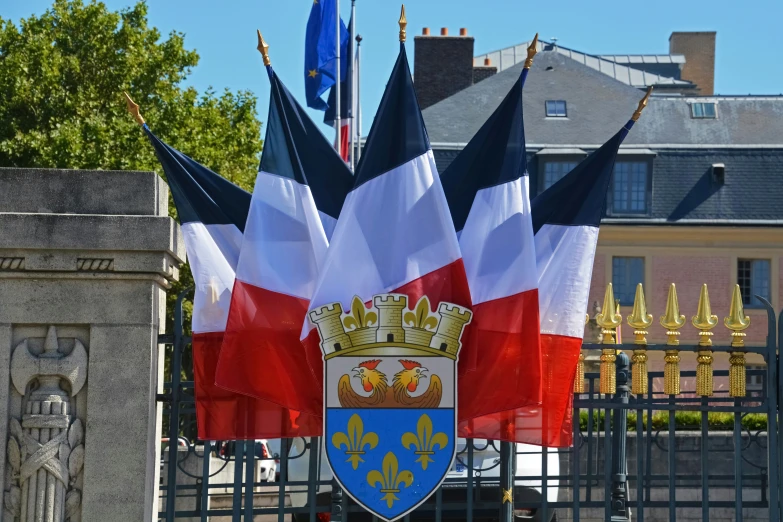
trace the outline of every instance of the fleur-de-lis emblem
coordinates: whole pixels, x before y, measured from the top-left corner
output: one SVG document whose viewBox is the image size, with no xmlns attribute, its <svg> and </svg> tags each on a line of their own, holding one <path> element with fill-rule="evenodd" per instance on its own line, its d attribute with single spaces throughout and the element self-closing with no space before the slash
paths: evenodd
<svg viewBox="0 0 783 522">
<path fill-rule="evenodd" d="M 347 433 L 339 432 L 335 433 L 332 438 L 332 444 L 339 450 L 343 445 L 345 448 L 345 454 L 349 457 L 346 461 L 351 463 L 354 470 L 358 469 L 359 463 L 365 461 L 360 457 L 365 454 L 364 447 L 368 446 L 370 450 L 374 449 L 377 445 L 379 440 L 377 434 L 372 432 L 363 433 L 363 422 L 361 418 L 358 414 L 354 414 L 350 418 L 347 425 Z"/>
<path fill-rule="evenodd" d="M 414 311 L 409 311 L 404 314 L 404 319 L 405 323 L 415 328 L 424 329 L 428 328 L 433 329 L 437 327 L 438 321 L 435 317 L 430 315 L 430 305 L 427 296 L 422 296 L 415 307 Z"/>
<path fill-rule="evenodd" d="M 382 462 L 383 473 L 377 470 L 371 470 L 367 476 L 367 481 L 370 486 L 374 488 L 380 487 L 380 492 L 385 495 L 381 499 L 386 501 L 389 508 L 393 506 L 394 501 L 400 500 L 395 494 L 400 492 L 401 486 L 408 487 L 413 483 L 414 476 L 411 471 L 406 470 L 398 471 L 399 464 L 397 459 L 393 452 L 388 452 L 385 456 Z"/>
<path fill-rule="evenodd" d="M 416 450 L 413 452 L 420 457 L 415 461 L 422 464 L 422 470 L 426 470 L 429 463 L 434 462 L 431 456 L 435 454 L 435 448 L 444 449 L 448 444 L 448 437 L 444 432 L 433 433 L 433 423 L 428 415 L 423 414 L 417 423 L 417 434 L 409 432 L 402 435 L 402 445 L 408 449 L 415 445 Z"/>
<path fill-rule="evenodd" d="M 366 327 L 370 324 L 376 324 L 378 319 L 376 313 L 372 311 L 367 311 L 363 302 L 358 296 L 355 296 L 351 305 L 351 315 L 344 318 L 343 323 L 346 328 L 353 328 L 357 329 Z"/>
</svg>

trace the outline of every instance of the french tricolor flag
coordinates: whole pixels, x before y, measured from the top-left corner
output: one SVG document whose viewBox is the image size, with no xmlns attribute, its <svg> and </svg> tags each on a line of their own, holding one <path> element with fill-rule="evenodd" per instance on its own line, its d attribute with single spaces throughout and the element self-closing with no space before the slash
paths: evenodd
<svg viewBox="0 0 783 522">
<path fill-rule="evenodd" d="M 328 245 L 327 231 L 333 228 L 353 179 L 350 171 L 278 78 L 271 66 L 266 66 L 272 88 L 263 155 L 252 198 L 237 266 L 236 277 L 215 382 L 222 388 L 264 399 L 302 416 L 290 419 L 290 425 L 272 423 L 265 433 L 270 438 L 319 435 L 321 431 L 322 401 L 322 356 L 319 348 L 307 351 L 300 341 L 300 334 L 310 300 L 323 264 Z"/>
<path fill-rule="evenodd" d="M 251 200 L 250 194 L 158 139 L 145 124 L 144 128 L 163 167 L 177 209 L 189 261 L 195 285 L 192 320 L 192 340 L 198 437 L 202 440 L 248 439 L 263 438 L 271 426 L 290 425 L 295 418 L 299 425 L 320 425 L 320 418 L 306 419 L 297 412 L 290 412 L 276 404 L 227 391 L 215 386 L 215 372 L 224 335 L 240 249 Z"/>
<path fill-rule="evenodd" d="M 523 442 L 518 432 L 533 407 L 538 410 L 541 399 L 541 365 L 539 335 L 538 283 L 525 146 L 522 95 L 523 86 L 528 71 L 527 67 L 500 105 L 441 176 L 456 230 L 461 234 L 459 241 L 468 278 L 473 306 L 473 320 L 466 332 L 459 368 L 459 421 L 460 436 Z"/>
<path fill-rule="evenodd" d="M 443 301 L 470 307 L 470 296 L 458 242 L 436 167 L 412 82 L 405 48 L 402 43 L 399 55 L 386 88 L 357 169 L 355 186 L 346 199 L 331 242 L 310 306 L 311 310 L 328 303 L 339 302 L 348 310 L 354 294 L 368 302 L 375 294 L 387 292 L 407 294 L 409 303 L 416 303 L 422 295 L 427 295 L 432 307 Z M 317 330 L 308 322 L 303 330 L 303 342 L 314 350 L 320 350 Z"/>
<path fill-rule="evenodd" d="M 572 414 L 573 384 L 582 343 L 594 260 L 598 238 L 600 221 L 604 215 L 605 203 L 619 146 L 636 120 L 632 119 L 612 138 L 582 161 L 569 173 L 532 201 L 533 225 L 537 260 L 543 372 L 541 409 L 527 418 L 522 432 L 525 442 L 552 447 L 567 447 L 573 443 Z"/>
</svg>

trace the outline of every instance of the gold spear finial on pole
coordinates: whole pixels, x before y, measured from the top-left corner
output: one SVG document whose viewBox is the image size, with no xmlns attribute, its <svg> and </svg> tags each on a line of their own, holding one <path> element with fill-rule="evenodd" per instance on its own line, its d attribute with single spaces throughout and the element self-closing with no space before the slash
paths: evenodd
<svg viewBox="0 0 783 522">
<path fill-rule="evenodd" d="M 406 34 L 407 20 L 405 14 L 404 3 L 401 8 L 401 13 L 399 21 L 398 21 L 400 29 L 399 34 L 399 39 L 403 44 L 406 40 Z"/>
<path fill-rule="evenodd" d="M 606 345 L 615 345 L 616 341 L 613 335 L 622 322 L 622 317 L 616 311 L 612 283 L 608 283 L 606 290 L 603 303 L 602 312 L 596 315 L 596 321 L 602 330 L 602 344 Z M 616 369 L 615 364 L 617 351 L 613 346 L 610 348 L 603 348 L 601 358 L 599 384 L 600 393 L 605 394 L 616 394 Z"/>
<path fill-rule="evenodd" d="M 130 97 L 127 92 L 123 92 L 126 99 L 128 112 L 131 114 L 139 125 L 145 125 L 145 120 L 141 115 L 139 109 L 139 105 L 134 102 Z"/>
<path fill-rule="evenodd" d="M 258 44 L 257 47 L 258 50 L 261 54 L 263 58 L 263 62 L 265 66 L 271 66 L 271 61 L 268 54 L 269 45 L 265 41 L 259 29 L 257 29 Z"/>
<path fill-rule="evenodd" d="M 535 37 L 527 49 L 527 57 L 523 67 L 529 70 L 533 63 L 533 59 L 537 52 L 538 33 L 536 33 Z"/>
<path fill-rule="evenodd" d="M 632 393 L 639 395 L 648 394 L 648 374 L 647 363 L 648 357 L 646 351 L 648 328 L 653 324 L 653 316 L 647 312 L 646 303 L 642 283 L 638 283 L 636 290 L 632 313 L 627 319 L 627 323 L 634 329 L 634 334 L 635 338 L 634 343 L 636 346 L 633 352 L 632 361 Z"/>
<path fill-rule="evenodd" d="M 741 292 L 739 285 L 735 285 L 732 296 L 730 307 L 729 316 L 724 318 L 724 325 L 733 332 L 731 333 L 732 339 L 731 346 L 735 349 L 730 354 L 730 391 L 729 395 L 732 397 L 746 397 L 746 364 L 744 344 L 744 338 L 746 334 L 742 331 L 749 327 L 750 323 L 750 318 L 745 315 Z"/>
<path fill-rule="evenodd" d="M 631 119 L 635 122 L 639 119 L 643 110 L 647 105 L 650 97 L 653 90 L 653 86 L 649 86 L 644 97 L 640 101 L 635 112 L 633 114 Z"/>
<path fill-rule="evenodd" d="M 693 326 L 699 330 L 699 349 L 697 359 L 696 393 L 700 396 L 705 397 L 713 395 L 713 371 L 712 367 L 713 361 L 712 342 L 711 338 L 713 334 L 710 330 L 716 326 L 718 322 L 718 317 L 712 314 L 707 285 L 706 283 L 702 287 L 697 309 L 697 315 L 691 318 Z"/>
<path fill-rule="evenodd" d="M 680 314 L 675 284 L 673 282 L 670 286 L 664 315 L 660 317 L 660 324 L 667 329 L 667 334 L 668 338 L 667 345 L 676 347 L 680 344 L 678 338 L 680 334 L 677 330 L 683 327 L 686 321 L 685 316 Z M 680 357 L 678 350 L 673 348 L 665 351 L 664 362 L 665 360 L 664 377 L 664 393 L 668 395 L 676 395 L 680 393 L 680 371 L 679 367 Z"/>
</svg>

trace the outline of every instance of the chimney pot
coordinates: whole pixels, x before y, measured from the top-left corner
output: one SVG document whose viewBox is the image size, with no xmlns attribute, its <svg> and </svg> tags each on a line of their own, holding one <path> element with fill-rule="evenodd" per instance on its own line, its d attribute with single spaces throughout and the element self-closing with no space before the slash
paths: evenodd
<svg viewBox="0 0 783 522">
<path fill-rule="evenodd" d="M 460 28 L 460 36 L 467 36 L 468 34 L 468 32 L 467 28 Z"/>
<path fill-rule="evenodd" d="M 448 28 L 444 27 L 442 28 L 441 29 L 441 36 L 448 36 Z"/>
<path fill-rule="evenodd" d="M 424 27 L 422 31 L 422 35 L 427 36 L 431 35 L 430 34 L 430 30 L 428 27 Z"/>
<path fill-rule="evenodd" d="M 485 58 L 484 61 L 484 66 L 491 66 L 491 62 L 490 58 Z"/>
</svg>

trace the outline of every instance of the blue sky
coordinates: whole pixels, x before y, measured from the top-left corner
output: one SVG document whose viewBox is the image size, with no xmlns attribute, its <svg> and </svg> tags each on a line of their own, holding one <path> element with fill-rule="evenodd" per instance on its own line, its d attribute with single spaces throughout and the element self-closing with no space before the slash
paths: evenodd
<svg viewBox="0 0 783 522">
<path fill-rule="evenodd" d="M 509 0 L 408 0 L 406 4 L 409 40 L 409 57 L 413 59 L 413 36 L 421 33 L 422 27 L 430 27 L 433 35 L 446 26 L 454 35 L 464 26 L 475 39 L 475 53 L 479 54 L 526 41 L 537 31 L 544 40 L 556 37 L 561 45 L 592 54 L 647 54 L 668 52 L 668 36 L 672 31 L 717 30 L 716 92 L 722 94 L 783 94 L 783 67 L 779 58 L 783 45 L 783 32 L 779 25 L 783 15 L 783 0 L 754 0 L 739 3 L 726 0 L 659 0 L 652 2 L 621 0 L 560 0 L 556 2 Z M 287 86 L 304 105 L 304 41 L 305 27 L 312 0 L 148 0 L 150 22 L 165 34 L 172 30 L 184 31 L 186 47 L 198 50 L 201 59 L 188 82 L 201 91 L 208 87 L 252 90 L 259 98 L 259 115 L 263 121 L 266 117 L 269 88 L 256 47 L 255 29 L 259 27 L 268 41 L 273 65 Z M 362 90 L 364 133 L 368 131 L 397 53 L 397 22 L 400 5 L 399 1 L 356 0 L 358 31 L 363 37 Z M 0 0 L 0 16 L 14 21 L 47 10 L 52 0 Z M 130 5 L 133 0 L 105 0 L 110 8 L 117 9 Z M 347 20 L 350 10 L 350 0 L 340 0 L 343 17 Z M 322 114 L 312 110 L 311 115 L 317 121 L 322 121 Z M 330 137 L 332 132 L 321 126 Z"/>
</svg>

